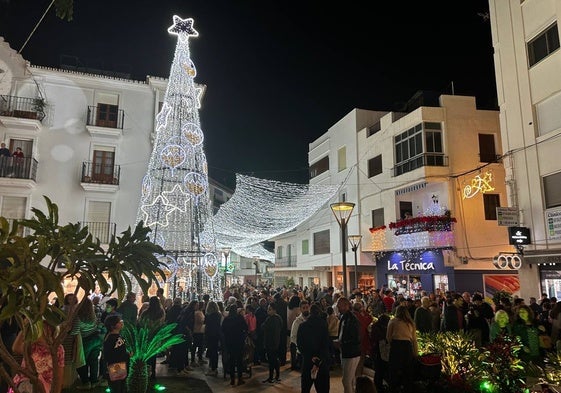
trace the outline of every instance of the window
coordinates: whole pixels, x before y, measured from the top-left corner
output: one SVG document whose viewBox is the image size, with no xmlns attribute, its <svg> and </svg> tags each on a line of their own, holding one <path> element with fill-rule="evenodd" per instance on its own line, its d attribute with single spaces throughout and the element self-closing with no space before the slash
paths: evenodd
<svg viewBox="0 0 561 393">
<path fill-rule="evenodd" d="M 317 232 L 313 234 L 313 247 L 314 255 L 325 254 L 330 254 L 330 233 L 328 229 L 323 231 Z"/>
<path fill-rule="evenodd" d="M 26 207 L 27 201 L 26 197 L 6 196 L 1 198 L 0 211 L 0 216 L 5 217 L 11 225 L 14 219 L 24 219 L 25 217 Z M 23 227 L 20 226 L 18 230 L 18 235 L 22 236 L 24 234 Z"/>
<path fill-rule="evenodd" d="M 310 175 L 310 179 L 315 177 L 329 170 L 329 158 L 330 157 L 326 156 L 321 159 L 310 166 L 309 171 Z"/>
<path fill-rule="evenodd" d="M 377 175 L 382 173 L 382 155 L 379 155 L 369 160 L 368 161 L 368 176 L 369 178 Z"/>
<path fill-rule="evenodd" d="M 280 259 L 281 258 L 283 257 L 283 247 L 281 246 L 280 245 L 277 249 L 277 253 L 276 257 Z"/>
<path fill-rule="evenodd" d="M 85 224 L 94 238 L 98 238 L 101 242 L 107 244 L 113 232 L 113 226 L 110 222 L 111 212 L 111 202 L 97 201 L 89 201 L 87 206 L 88 210 Z"/>
<path fill-rule="evenodd" d="M 346 169 L 346 146 L 342 146 L 338 151 L 338 170 L 339 172 L 345 169 Z"/>
<path fill-rule="evenodd" d="M 558 49 L 559 49 L 560 45 L 557 23 L 556 22 L 527 44 L 528 50 L 529 67 L 531 67 Z"/>
<path fill-rule="evenodd" d="M 400 215 L 400 219 L 404 219 L 407 217 L 412 217 L 413 208 L 412 203 L 413 202 L 405 201 L 400 201 L 399 204 Z"/>
<path fill-rule="evenodd" d="M 536 113 L 538 129 L 538 134 L 543 135 L 561 128 L 561 116 L 557 115 L 561 112 L 561 93 L 557 93 L 550 97 L 549 97 L 536 105 Z"/>
<path fill-rule="evenodd" d="M 305 255 L 309 254 L 309 241 L 308 239 L 304 239 L 301 244 L 302 250 L 302 254 Z"/>
<path fill-rule="evenodd" d="M 373 135 L 381 130 L 381 126 L 380 121 L 379 121 L 367 128 L 367 137 L 369 137 Z"/>
<path fill-rule="evenodd" d="M 500 206 L 500 196 L 497 194 L 483 194 L 484 211 L 485 215 L 485 220 L 497 220 L 497 215 L 496 208 Z"/>
<path fill-rule="evenodd" d="M 478 134 L 479 142 L 480 162 L 497 162 L 497 155 L 495 149 L 495 138 L 494 134 Z"/>
<path fill-rule="evenodd" d="M 547 209 L 559 206 L 561 206 L 561 172 L 557 173 L 543 177 L 544 196 L 545 200 L 545 206 Z"/>
<path fill-rule="evenodd" d="M 93 154 L 92 171 L 92 179 L 94 182 L 98 182 L 106 184 L 113 184 L 114 172 L 114 158 L 115 154 L 114 151 L 102 150 L 94 150 Z"/>
<path fill-rule="evenodd" d="M 395 157 L 395 166 L 393 175 L 396 176 L 408 172 L 426 165 L 431 166 L 444 166 L 444 159 L 442 141 L 442 127 L 441 123 L 435 122 L 424 122 L 394 137 Z M 423 147 L 423 132 L 425 145 Z"/>
<path fill-rule="evenodd" d="M 117 128 L 118 112 L 118 105 L 112 105 L 108 104 L 98 103 L 97 110 L 97 120 L 96 125 L 102 127 Z"/>
<path fill-rule="evenodd" d="M 372 228 L 375 228 L 380 227 L 384 225 L 384 208 L 377 208 L 379 209 L 372 210 Z"/>
</svg>

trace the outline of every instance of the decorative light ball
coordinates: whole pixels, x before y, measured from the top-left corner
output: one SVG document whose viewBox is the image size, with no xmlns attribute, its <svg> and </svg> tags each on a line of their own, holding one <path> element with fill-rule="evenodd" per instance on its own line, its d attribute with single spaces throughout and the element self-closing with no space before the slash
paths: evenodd
<svg viewBox="0 0 561 393">
<path fill-rule="evenodd" d="M 172 169 L 172 170 L 183 164 L 186 158 L 186 154 L 185 150 L 182 146 L 178 145 L 166 145 L 162 150 L 161 155 L 161 159 L 164 164 L 168 167 Z"/>
<path fill-rule="evenodd" d="M 182 128 L 182 133 L 189 143 L 195 147 L 203 143 L 204 137 L 202 130 L 196 124 L 192 123 L 186 123 Z"/>
<path fill-rule="evenodd" d="M 186 189 L 194 196 L 197 197 L 201 195 L 206 191 L 208 184 L 207 179 L 202 175 L 198 173 L 194 172 L 190 172 L 185 176 L 184 181 Z"/>
</svg>

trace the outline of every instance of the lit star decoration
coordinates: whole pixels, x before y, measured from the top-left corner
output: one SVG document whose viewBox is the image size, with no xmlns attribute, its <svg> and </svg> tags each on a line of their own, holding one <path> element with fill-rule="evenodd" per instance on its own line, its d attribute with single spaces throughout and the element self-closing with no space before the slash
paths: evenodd
<svg viewBox="0 0 561 393">
<path fill-rule="evenodd" d="M 151 179 L 142 183 L 141 198 L 137 216 L 137 222 L 141 220 L 151 228 L 150 239 L 164 244 L 163 248 L 172 259 L 162 258 L 162 264 L 169 265 L 166 270 L 174 278 L 172 285 L 176 282 L 186 283 L 185 290 L 200 295 L 208 293 L 213 300 L 222 299 L 221 280 L 220 274 L 213 274 L 213 265 L 218 263 L 218 257 L 212 258 L 204 255 L 218 255 L 215 236 L 212 226 L 212 207 L 208 186 L 208 166 L 204 150 L 204 133 L 200 126 L 199 114 L 201 87 L 195 85 L 194 78 L 197 72 L 189 51 L 189 38 L 198 36 L 198 32 L 192 27 L 194 23 L 192 18 L 183 19 L 176 15 L 168 32 L 178 36 L 162 108 L 156 117 L 155 125 L 156 131 L 151 155 L 145 179 Z"/>
<path fill-rule="evenodd" d="M 161 110 L 158 114 L 156 118 L 156 131 L 159 131 L 167 126 L 168 118 L 172 110 L 168 103 L 164 102 L 164 103 Z"/>
<path fill-rule="evenodd" d="M 471 181 L 471 184 L 464 187 L 463 194 L 463 199 L 470 198 L 474 196 L 479 192 L 484 193 L 492 191 L 495 189 L 491 184 L 492 180 L 492 172 L 486 172 L 482 177 L 481 174 L 476 175 Z"/>
</svg>

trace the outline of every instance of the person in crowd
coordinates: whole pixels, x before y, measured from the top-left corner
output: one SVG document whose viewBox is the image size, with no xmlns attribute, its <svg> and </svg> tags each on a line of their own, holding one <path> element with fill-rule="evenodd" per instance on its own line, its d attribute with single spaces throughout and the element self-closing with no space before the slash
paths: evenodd
<svg viewBox="0 0 561 393">
<path fill-rule="evenodd" d="M 291 326 L 288 326 L 288 318 L 287 314 L 288 310 L 288 305 L 283 296 L 282 292 L 277 292 L 274 296 L 274 301 L 276 304 L 275 308 L 276 312 L 282 319 L 284 328 L 280 340 L 279 344 L 278 355 L 280 366 L 284 366 L 286 364 L 287 352 L 287 339 L 289 338 Z"/>
<path fill-rule="evenodd" d="M 341 362 L 339 349 L 336 347 L 335 342 L 338 338 L 339 326 L 339 320 L 335 314 L 333 305 L 327 308 L 327 314 L 326 319 L 328 326 L 328 331 L 330 338 L 330 369 L 333 369 L 335 365 L 340 365 Z"/>
<path fill-rule="evenodd" d="M 205 306 L 204 302 L 199 302 L 195 310 L 194 314 L 193 337 L 193 344 L 191 348 L 191 359 L 193 367 L 201 366 L 207 363 L 203 356 L 205 349 L 204 329 L 205 319 L 204 311 L 200 308 Z"/>
<path fill-rule="evenodd" d="M 0 160 L 10 157 L 11 155 L 9 150 L 4 142 L 3 141 L 0 145 Z"/>
<path fill-rule="evenodd" d="M 177 371 L 177 376 L 187 376 L 189 372 L 194 369 L 189 364 L 189 357 L 190 349 L 192 345 L 193 337 L 192 331 L 193 331 L 195 309 L 198 305 L 198 301 L 192 300 L 184 307 L 182 309 L 177 319 L 176 333 L 181 334 L 185 341 L 173 346 L 170 353 L 170 366 L 175 367 Z"/>
<path fill-rule="evenodd" d="M 108 332 L 103 343 L 103 355 L 108 365 L 122 362 L 126 362 L 128 367 L 131 355 L 127 350 L 125 341 L 120 333 L 124 325 L 124 323 L 120 315 L 113 314 L 108 316 L 105 320 L 105 326 Z M 126 393 L 126 379 L 122 379 L 113 381 L 109 380 L 109 386 L 111 393 Z"/>
<path fill-rule="evenodd" d="M 221 330 L 222 316 L 219 311 L 217 303 L 213 301 L 209 301 L 206 307 L 205 318 L 205 329 L 204 333 L 207 347 L 207 353 L 209 360 L 209 369 L 205 375 L 210 376 L 217 376 L 218 374 L 217 367 L 218 369 L 218 353 L 221 340 Z"/>
<path fill-rule="evenodd" d="M 166 298 L 164 294 L 164 288 L 161 288 L 161 287 L 157 289 L 156 294 L 156 295 L 160 301 L 162 307 L 165 307 Z"/>
<path fill-rule="evenodd" d="M 256 345 L 254 353 L 254 365 L 260 365 L 265 358 L 265 354 L 263 344 L 264 336 L 264 332 L 262 328 L 263 323 L 266 319 L 268 315 L 267 313 L 268 303 L 265 298 L 260 298 L 258 301 L 258 306 L 255 311 L 256 323 L 256 331 L 257 335 L 256 340 Z"/>
<path fill-rule="evenodd" d="M 49 342 L 52 342 L 57 335 L 57 329 L 44 320 L 42 334 L 31 345 L 31 358 L 35 365 L 39 380 L 43 387 L 45 392 L 57 393 L 61 393 L 62 389 L 64 369 L 64 348 L 61 344 L 57 347 L 56 354 L 57 358 L 56 363 L 51 354 Z M 25 343 L 24 331 L 20 330 L 15 339 L 11 348 L 13 353 L 19 355 L 24 355 Z M 28 377 L 17 373 L 13 378 L 13 384 L 21 390 L 27 384 L 29 387 Z M 25 357 L 22 361 L 21 366 L 26 369 Z M 14 393 L 10 387 L 9 393 Z"/>
<path fill-rule="evenodd" d="M 299 307 L 298 307 L 301 312 L 294 320 L 292 324 L 290 339 L 290 350 L 291 370 L 299 370 L 301 363 L 301 353 L 298 349 L 297 342 L 297 335 L 299 327 L 308 317 L 310 314 L 310 305 L 308 301 L 304 300 L 299 303 Z"/>
<path fill-rule="evenodd" d="M 511 335 L 512 333 L 512 326 L 510 322 L 510 318 L 508 314 L 505 310 L 500 309 L 495 312 L 494 319 L 490 326 L 490 342 L 494 342 L 496 338 L 500 336 Z"/>
<path fill-rule="evenodd" d="M 262 329 L 264 333 L 264 341 L 263 343 L 267 358 L 268 361 L 269 375 L 267 379 L 262 382 L 264 383 L 271 383 L 280 382 L 280 371 L 279 348 L 282 350 L 281 341 L 282 336 L 285 335 L 285 325 L 282 319 L 277 312 L 276 308 L 280 303 L 274 302 L 268 305 L 267 311 L 268 315 L 262 326 Z"/>
<path fill-rule="evenodd" d="M 550 332 L 551 342 L 555 345 L 561 338 L 561 302 L 556 302 L 554 306 L 550 312 L 551 328 L 551 334 Z"/>
<path fill-rule="evenodd" d="M 342 382 L 345 393 L 353 393 L 355 384 L 356 370 L 359 363 L 361 355 L 360 324 L 357 318 L 351 309 L 351 305 L 349 299 L 345 297 L 340 297 L 337 302 L 337 307 L 340 315 L 340 319 L 338 339 L 338 343 L 341 354 L 342 362 Z"/>
<path fill-rule="evenodd" d="M 430 299 L 427 295 L 421 298 L 421 306 L 416 309 L 414 313 L 414 322 L 417 330 L 422 333 L 433 332 L 432 316 L 431 312 L 429 308 L 431 303 Z"/>
<path fill-rule="evenodd" d="M 391 290 L 392 289 L 387 289 L 384 293 L 384 297 L 382 299 L 383 302 L 385 307 L 385 311 L 388 313 L 392 313 L 394 302 L 395 304 L 395 299 Z"/>
<path fill-rule="evenodd" d="M 455 298 L 452 296 L 446 297 L 446 304 L 443 311 L 443 315 L 442 322 L 441 331 L 450 331 L 454 332 L 463 331 L 463 326 L 464 320 L 460 305 L 461 297 Z"/>
<path fill-rule="evenodd" d="M 132 292 L 128 292 L 125 299 L 121 304 L 121 305 L 117 307 L 116 311 L 121 314 L 123 319 L 125 323 L 128 323 L 133 325 L 136 324 L 138 315 L 138 307 L 136 304 L 136 293 Z"/>
<path fill-rule="evenodd" d="M 475 344 L 478 348 L 487 345 L 490 339 L 489 326 L 489 321 L 493 318 L 494 314 L 489 304 L 483 301 L 483 296 L 476 292 L 472 297 L 472 302 L 469 304 L 468 311 L 465 317 L 466 323 L 466 331 L 471 334 L 474 340 Z"/>
<path fill-rule="evenodd" d="M 396 309 L 395 316 L 388 322 L 386 339 L 390 344 L 389 367 L 390 393 L 397 393 L 400 389 L 402 384 L 406 392 L 413 392 L 413 378 L 412 371 L 414 367 L 414 359 L 418 357 L 418 348 L 415 324 L 406 307 L 401 306 Z"/>
<path fill-rule="evenodd" d="M 177 322 L 179 315 L 182 309 L 182 297 L 177 297 L 173 299 L 172 306 L 166 310 L 166 321 L 165 319 L 166 326 Z M 171 347 L 166 354 L 166 359 L 161 362 L 161 364 L 167 364 L 175 368 L 175 365 L 170 364 L 171 352 Z"/>
<path fill-rule="evenodd" d="M 527 363 L 531 362 L 538 365 L 541 365 L 543 360 L 541 357 L 539 341 L 539 336 L 541 333 L 537 321 L 535 321 L 533 312 L 528 305 L 520 305 L 517 312 L 517 316 L 513 324 L 512 331 L 513 335 L 518 336 L 523 346 L 519 353 L 519 356 L 521 360 Z M 545 329 L 542 325 L 543 333 Z"/>
<path fill-rule="evenodd" d="M 390 318 L 389 314 L 386 313 L 379 316 L 376 322 L 372 326 L 370 333 L 372 346 L 371 355 L 375 372 L 374 377 L 374 383 L 377 390 L 381 393 L 385 392 L 384 380 L 389 385 L 389 351 L 390 347 L 387 338 L 387 328 Z"/>
<path fill-rule="evenodd" d="M 360 330 L 361 352 L 360 359 L 356 369 L 356 376 L 363 375 L 364 364 L 366 357 L 370 352 L 371 348 L 369 329 L 369 327 L 373 320 L 372 316 L 366 312 L 365 307 L 363 302 L 359 299 L 360 300 L 354 302 L 352 306 L 353 311 L 359 322 L 360 326 Z"/>
<path fill-rule="evenodd" d="M 383 302 L 381 298 L 378 290 L 373 290 L 372 292 L 372 296 L 367 307 L 369 311 L 373 316 L 377 317 L 381 315 L 386 312 L 384 303 Z"/>
<path fill-rule="evenodd" d="M 312 304 L 307 311 L 309 315 L 306 320 L 302 321 L 297 330 L 296 344 L 302 356 L 301 377 L 301 393 L 310 393 L 312 385 L 315 387 L 317 393 L 329 393 L 330 387 L 329 364 L 330 360 L 329 347 L 330 341 L 327 324 L 325 319 L 321 317 L 321 312 L 320 307 L 316 304 Z"/>
<path fill-rule="evenodd" d="M 77 313 L 79 330 L 82 338 L 82 343 L 84 351 L 85 361 L 85 365 L 76 369 L 82 383 L 75 388 L 81 390 L 87 390 L 99 386 L 99 357 L 101 353 L 105 331 L 104 325 L 99 322 L 96 316 L 91 298 L 85 297 L 81 306 Z M 106 385 L 105 380 L 102 385 Z"/>
<path fill-rule="evenodd" d="M 138 321 L 139 326 L 147 328 L 152 336 L 165 324 L 165 312 L 163 308 L 159 298 L 156 296 L 152 296 L 149 301 L 149 307 L 139 316 Z M 150 367 L 150 378 L 156 378 L 156 355 L 151 358 L 147 362 Z"/>
<path fill-rule="evenodd" d="M 292 325 L 294 321 L 301 313 L 300 307 L 300 303 L 301 299 L 298 295 L 298 290 L 293 290 L 290 298 L 289 299 L 287 307 L 288 307 L 287 312 L 287 325 L 289 330 L 291 330 Z"/>
<path fill-rule="evenodd" d="M 222 321 L 222 333 L 224 340 L 225 348 L 229 356 L 229 363 L 230 385 L 236 385 L 236 373 L 237 375 L 237 385 L 243 385 L 245 382 L 242 377 L 244 369 L 243 358 L 243 353 L 247 331 L 247 325 L 243 317 L 239 314 L 237 305 L 234 303 L 229 306 L 228 311 L 228 316 Z"/>
</svg>

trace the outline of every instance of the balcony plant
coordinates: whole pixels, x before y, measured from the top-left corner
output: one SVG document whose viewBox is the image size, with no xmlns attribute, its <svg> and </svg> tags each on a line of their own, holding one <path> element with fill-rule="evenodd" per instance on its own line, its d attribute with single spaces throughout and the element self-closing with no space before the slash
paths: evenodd
<svg viewBox="0 0 561 393">
<path fill-rule="evenodd" d="M 448 209 L 443 215 L 435 216 L 422 216 L 405 219 L 396 222 L 392 222 L 388 225 L 390 229 L 394 230 L 395 235 L 427 231 L 431 232 L 434 231 L 452 231 L 452 224 L 457 222 L 456 218 L 452 217 Z"/>
</svg>

